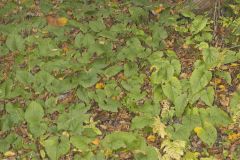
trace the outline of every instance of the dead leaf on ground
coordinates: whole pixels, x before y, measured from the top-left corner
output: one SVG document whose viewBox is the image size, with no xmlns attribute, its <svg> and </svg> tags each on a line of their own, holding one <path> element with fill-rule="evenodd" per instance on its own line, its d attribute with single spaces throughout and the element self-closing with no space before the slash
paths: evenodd
<svg viewBox="0 0 240 160">
<path fill-rule="evenodd" d="M 68 19 L 64 17 L 58 17 L 50 15 L 46 17 L 48 25 L 56 26 L 61 27 L 66 25 L 68 21 Z"/>
</svg>

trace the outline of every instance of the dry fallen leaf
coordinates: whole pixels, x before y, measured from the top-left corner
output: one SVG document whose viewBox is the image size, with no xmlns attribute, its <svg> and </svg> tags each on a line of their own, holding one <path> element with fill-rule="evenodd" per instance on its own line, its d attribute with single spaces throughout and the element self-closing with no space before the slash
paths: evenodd
<svg viewBox="0 0 240 160">
<path fill-rule="evenodd" d="M 65 26 L 67 24 L 68 20 L 67 18 L 63 17 L 58 17 L 49 15 L 48 17 L 47 15 L 47 22 L 49 25 L 56 26 Z"/>
<path fill-rule="evenodd" d="M 99 145 L 100 144 L 100 140 L 101 139 L 97 138 L 91 142 L 95 145 Z"/>
<path fill-rule="evenodd" d="M 220 85 L 218 86 L 220 90 L 221 91 L 225 92 L 226 91 L 226 87 L 224 85 Z"/>
<path fill-rule="evenodd" d="M 69 134 L 67 131 L 63 131 L 65 132 L 62 132 L 62 135 L 69 138 L 70 135 Z"/>
<path fill-rule="evenodd" d="M 236 67 L 240 65 L 236 63 L 233 63 L 229 66 L 234 67 Z"/>
<path fill-rule="evenodd" d="M 238 139 L 240 139 L 240 133 L 232 133 L 234 134 L 230 134 L 228 137 L 229 140 L 234 141 Z"/>
<path fill-rule="evenodd" d="M 7 157 L 12 157 L 16 155 L 16 153 L 12 151 L 8 151 L 4 153 L 4 156 Z"/>
<path fill-rule="evenodd" d="M 153 135 L 149 135 L 147 138 L 148 141 L 151 142 L 155 142 L 156 141 L 156 137 Z"/>
<path fill-rule="evenodd" d="M 153 131 L 153 133 L 157 133 L 161 138 L 165 138 L 163 137 L 167 136 L 167 134 L 165 130 L 166 128 L 165 124 L 162 123 L 159 117 L 155 117 L 154 120 L 153 127 L 152 125 Z"/>
<path fill-rule="evenodd" d="M 61 18 L 57 18 L 57 25 L 60 26 L 65 26 L 67 24 L 68 20 L 68 19 L 64 17 L 59 17 Z"/>
<path fill-rule="evenodd" d="M 104 83 L 100 82 L 96 84 L 95 87 L 97 89 L 104 89 L 105 86 Z"/>
<path fill-rule="evenodd" d="M 152 10 L 152 12 L 155 16 L 156 15 L 160 13 L 164 10 L 165 10 L 165 9 L 162 4 L 160 5 L 156 8 L 157 9 Z"/>
<path fill-rule="evenodd" d="M 219 84 L 223 81 L 219 78 L 215 78 L 214 81 L 215 84 Z"/>
<path fill-rule="evenodd" d="M 226 95 L 222 94 L 219 95 L 220 99 L 221 100 L 219 100 L 222 106 L 226 107 L 229 106 L 230 101 L 229 97 L 226 97 Z"/>
</svg>

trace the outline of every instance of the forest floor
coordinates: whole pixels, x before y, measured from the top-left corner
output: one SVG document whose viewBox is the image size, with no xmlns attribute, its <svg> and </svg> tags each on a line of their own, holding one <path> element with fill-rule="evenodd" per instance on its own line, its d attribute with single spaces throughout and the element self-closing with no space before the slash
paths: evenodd
<svg viewBox="0 0 240 160">
<path fill-rule="evenodd" d="M 160 1 L 138 0 L 127 1 L 115 0 L 78 0 L 74 1 L 54 0 L 46 0 L 42 1 L 26 0 L 13 1 L 3 0 L 0 5 L 0 159 L 10 160 L 14 159 L 73 160 L 212 160 L 240 160 L 240 26 L 240 5 L 239 0 L 229 0 L 224 4 L 217 6 L 207 13 L 194 12 L 181 1 L 167 3 Z"/>
</svg>

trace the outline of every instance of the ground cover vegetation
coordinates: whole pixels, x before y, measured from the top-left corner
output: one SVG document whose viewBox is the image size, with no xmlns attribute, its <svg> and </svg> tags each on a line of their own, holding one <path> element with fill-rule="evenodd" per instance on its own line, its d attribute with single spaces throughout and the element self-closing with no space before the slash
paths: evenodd
<svg viewBox="0 0 240 160">
<path fill-rule="evenodd" d="M 133 0 L 129 1 L 113 0 L 43 0 L 39 1 L 27 0 L 12 1 L 4 0 L 0 2 L 0 135 L 0 159 L 87 160 L 199 160 L 215 160 L 223 159 L 236 160 L 240 158 L 240 56 L 240 0 L 227 0 L 222 3 L 216 1 L 211 10 L 204 12 L 196 10 L 184 1 L 167 1 Z"/>
</svg>

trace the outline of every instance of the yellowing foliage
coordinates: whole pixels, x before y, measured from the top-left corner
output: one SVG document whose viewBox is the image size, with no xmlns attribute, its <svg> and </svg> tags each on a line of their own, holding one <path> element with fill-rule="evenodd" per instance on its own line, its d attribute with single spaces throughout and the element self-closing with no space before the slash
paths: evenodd
<svg viewBox="0 0 240 160">
<path fill-rule="evenodd" d="M 154 122 L 153 125 L 153 133 L 157 133 L 161 138 L 164 138 L 167 134 L 165 130 L 166 127 L 165 124 L 164 124 L 161 122 L 159 117 L 156 117 Z"/>
<path fill-rule="evenodd" d="M 60 17 L 58 18 L 54 16 L 49 15 L 48 17 L 47 15 L 47 21 L 49 25 L 56 26 L 65 26 L 67 24 L 68 20 L 68 19 L 64 17 Z"/>
<path fill-rule="evenodd" d="M 16 153 L 12 151 L 8 151 L 4 153 L 4 156 L 7 157 L 12 157 L 16 155 Z"/>
<path fill-rule="evenodd" d="M 57 25 L 60 26 L 65 26 L 67 24 L 68 20 L 68 19 L 64 17 L 61 17 L 57 19 Z"/>
<path fill-rule="evenodd" d="M 201 127 L 196 127 L 195 126 L 194 131 L 197 135 L 202 132 L 203 128 Z"/>
<path fill-rule="evenodd" d="M 97 89 L 104 89 L 105 86 L 104 83 L 100 82 L 96 84 L 95 87 Z"/>
<path fill-rule="evenodd" d="M 100 140 L 101 139 L 97 138 L 91 142 L 95 145 L 99 145 L 100 144 Z"/>
<path fill-rule="evenodd" d="M 153 135 L 149 135 L 147 138 L 148 141 L 151 142 L 155 142 L 156 141 L 156 137 Z"/>
<path fill-rule="evenodd" d="M 156 8 L 157 9 L 152 10 L 152 12 L 155 16 L 156 15 L 160 13 L 164 10 L 165 10 L 164 6 L 162 4 L 160 5 Z"/>
<path fill-rule="evenodd" d="M 238 139 L 240 139 L 240 133 L 232 133 L 234 134 L 230 134 L 228 137 L 229 140 L 234 141 Z"/>
</svg>

